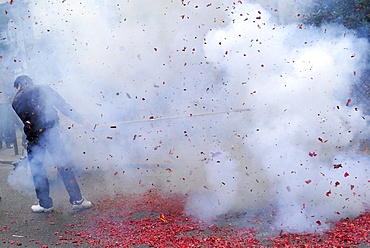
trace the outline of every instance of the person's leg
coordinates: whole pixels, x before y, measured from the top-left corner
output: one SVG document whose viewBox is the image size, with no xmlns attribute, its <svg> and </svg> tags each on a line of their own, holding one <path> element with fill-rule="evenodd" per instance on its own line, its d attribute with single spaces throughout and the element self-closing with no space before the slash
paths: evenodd
<svg viewBox="0 0 370 248">
<path fill-rule="evenodd" d="M 49 139 L 46 146 L 58 170 L 58 172 L 61 176 L 62 180 L 69 195 L 71 204 L 78 204 L 83 198 L 81 194 L 80 188 L 76 179 L 73 169 L 74 166 L 68 157 L 63 141 L 60 136 L 59 128 L 55 127 L 48 131 L 47 135 Z"/>
<path fill-rule="evenodd" d="M 30 142 L 27 147 L 28 157 L 34 184 L 37 198 L 40 206 L 47 209 L 53 207 L 53 202 L 50 196 L 50 189 L 49 182 L 47 176 L 47 171 L 44 166 L 43 162 L 45 154 L 45 147 L 37 142 Z"/>
</svg>

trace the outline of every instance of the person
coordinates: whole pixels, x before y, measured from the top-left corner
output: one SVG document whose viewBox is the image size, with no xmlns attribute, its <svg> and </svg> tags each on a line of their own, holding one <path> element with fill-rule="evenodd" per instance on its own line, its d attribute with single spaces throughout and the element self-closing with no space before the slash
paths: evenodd
<svg viewBox="0 0 370 248">
<path fill-rule="evenodd" d="M 5 82 L 2 80 L 0 83 L 0 150 L 3 146 L 3 141 L 5 141 L 6 148 L 10 149 L 11 148 L 13 147 L 14 137 L 12 137 L 12 127 L 14 130 L 14 125 L 12 121 L 12 113 L 10 101 L 10 97 L 6 89 Z"/>
<path fill-rule="evenodd" d="M 26 75 L 22 75 L 17 77 L 13 84 L 16 92 L 12 104 L 14 110 L 24 124 L 24 131 L 27 141 L 27 150 L 30 167 L 36 193 L 39 203 L 31 207 L 32 211 L 37 213 L 53 211 L 53 201 L 50 195 L 50 188 L 46 170 L 43 164 L 46 151 L 47 150 L 54 162 L 69 195 L 73 210 L 80 210 L 92 207 L 92 203 L 83 198 L 81 194 L 80 188 L 73 171 L 73 166 L 71 162 L 68 158 L 65 146 L 60 135 L 59 124 L 58 110 L 64 115 L 76 122 L 82 124 L 86 120 L 78 113 L 64 100 L 60 94 L 47 85 L 34 85 L 32 79 Z"/>
</svg>

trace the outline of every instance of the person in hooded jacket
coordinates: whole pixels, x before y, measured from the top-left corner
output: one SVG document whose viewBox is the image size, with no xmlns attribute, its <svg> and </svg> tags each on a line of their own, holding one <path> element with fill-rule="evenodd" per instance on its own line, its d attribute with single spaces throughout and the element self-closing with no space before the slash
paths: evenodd
<svg viewBox="0 0 370 248">
<path fill-rule="evenodd" d="M 50 190 L 49 181 L 47 177 L 47 171 L 43 163 L 46 151 L 48 152 L 53 160 L 62 179 L 65 187 L 69 195 L 73 210 L 80 210 L 90 208 L 93 204 L 82 197 L 80 188 L 73 171 L 73 164 L 68 158 L 65 146 L 60 135 L 58 111 L 74 121 L 83 124 L 85 119 L 77 112 L 64 100 L 60 94 L 47 85 L 34 85 L 32 80 L 28 75 L 17 76 L 14 82 L 14 87 L 16 92 L 12 104 L 14 110 L 24 125 L 24 131 L 27 141 L 27 149 L 28 157 L 37 198 L 40 203 L 31 207 L 32 211 L 37 213 L 54 211 L 53 201 L 50 195 Z"/>
</svg>

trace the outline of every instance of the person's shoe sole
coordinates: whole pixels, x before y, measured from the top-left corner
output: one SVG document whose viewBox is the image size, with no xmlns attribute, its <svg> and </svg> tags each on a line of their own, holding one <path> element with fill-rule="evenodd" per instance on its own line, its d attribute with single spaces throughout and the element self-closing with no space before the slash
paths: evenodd
<svg viewBox="0 0 370 248">
<path fill-rule="evenodd" d="M 53 207 L 49 208 L 45 208 L 39 205 L 34 205 L 31 207 L 32 211 L 32 212 L 37 213 L 49 213 L 54 211 L 54 208 Z"/>
<path fill-rule="evenodd" d="M 73 205 L 72 206 L 72 210 L 76 211 L 80 211 L 88 209 L 92 207 L 92 203 L 88 201 L 84 200 L 84 202 L 82 204 L 78 205 L 77 204 Z"/>
</svg>

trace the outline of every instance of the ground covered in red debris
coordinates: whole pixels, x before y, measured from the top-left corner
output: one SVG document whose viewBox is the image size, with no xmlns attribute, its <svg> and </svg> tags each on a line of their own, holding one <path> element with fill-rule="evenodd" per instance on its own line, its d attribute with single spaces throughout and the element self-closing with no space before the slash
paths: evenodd
<svg viewBox="0 0 370 248">
<path fill-rule="evenodd" d="M 121 195 L 107 196 L 95 203 L 95 211 L 85 211 L 83 218 L 84 222 L 79 224 L 71 224 L 61 233 L 56 234 L 62 242 L 71 244 L 75 246 L 108 247 L 227 247 L 244 247 L 248 246 L 261 247 L 313 247 L 336 247 L 363 245 L 370 245 L 369 239 L 370 235 L 370 213 L 365 213 L 354 219 L 343 219 L 333 224 L 332 228 L 321 234 L 308 233 L 304 234 L 286 234 L 282 232 L 262 239 L 257 228 L 251 227 L 236 227 L 231 224 L 213 225 L 208 225 L 184 214 L 183 211 L 186 199 L 185 195 L 167 195 L 159 193 L 155 190 L 151 190 L 141 195 Z"/>
</svg>

